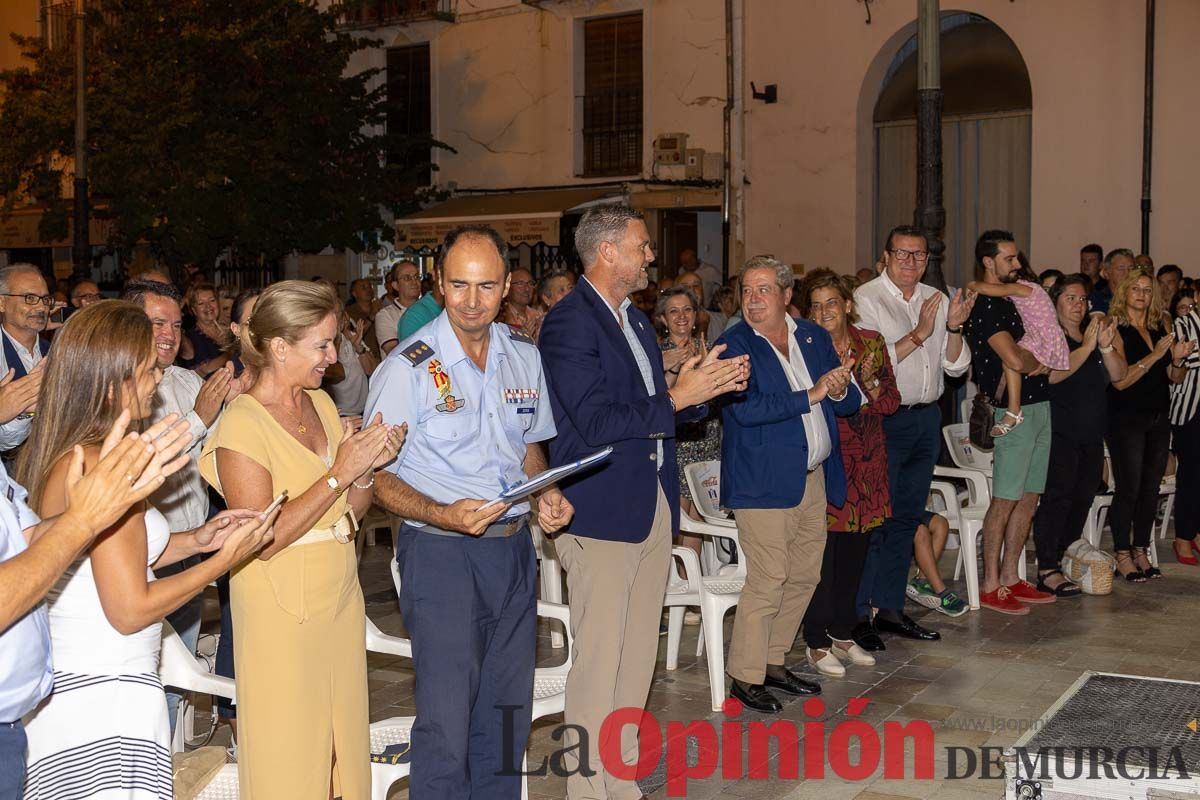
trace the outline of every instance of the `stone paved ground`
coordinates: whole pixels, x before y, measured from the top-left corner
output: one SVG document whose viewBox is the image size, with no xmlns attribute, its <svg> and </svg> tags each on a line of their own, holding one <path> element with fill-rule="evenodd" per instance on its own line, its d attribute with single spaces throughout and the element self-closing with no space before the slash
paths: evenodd
<svg viewBox="0 0 1200 800">
<path fill-rule="evenodd" d="M 1026 725 L 1039 718 L 1086 669 L 1200 681 L 1200 626 L 1195 625 L 1195 601 L 1200 592 L 1200 569 L 1176 564 L 1167 539 L 1161 548 L 1166 578 L 1141 585 L 1119 583 L 1108 597 L 1086 597 L 1035 608 L 1027 617 L 1010 617 L 982 610 L 951 619 L 910 606 L 910 615 L 942 633 L 943 641 L 927 644 L 891 639 L 874 668 L 851 668 L 845 679 L 822 678 L 826 737 L 846 718 L 849 699 L 863 696 L 871 702 L 861 717 L 879 726 L 882 721 L 929 720 L 935 732 L 935 780 L 899 780 L 883 778 L 881 769 L 861 781 L 777 779 L 778 757 L 772 750 L 769 781 L 715 776 L 687 782 L 686 797 L 698 799 L 719 797 L 799 800 L 803 798 L 878 800 L 901 797 L 972 800 L 1003 795 L 1003 781 L 978 779 L 946 780 L 946 747 L 1000 747 L 1014 743 Z M 711 711 L 705 661 L 694 656 L 698 626 L 685 627 L 678 670 L 665 670 L 665 637 L 648 707 L 664 726 L 667 721 L 709 720 L 718 727 L 725 717 Z M 368 661 L 372 721 L 414 713 L 413 674 L 409 661 L 371 654 Z M 404 634 L 388 567 L 389 547 L 367 547 L 360 570 L 369 616 L 387 633 Z M 556 747 L 550 735 L 562 718 L 555 716 L 536 722 L 530 745 L 530 763 L 538 763 Z M 565 797 L 565 779 L 549 776 L 529 779 L 531 799 Z M 742 721 L 785 719 L 801 724 L 814 721 L 795 698 L 787 698 L 782 714 L 768 719 L 745 711 Z M 552 649 L 547 625 L 539 629 L 539 664 L 557 664 L 563 652 Z M 642 783 L 653 799 L 669 797 L 660 771 Z M 800 641 L 789 666 L 811 676 Z M 389 795 L 394 800 L 408 797 L 402 782 Z M 950 551 L 942 568 L 948 574 L 954 567 Z M 734 618 L 726 617 L 726 642 Z M 223 727 L 216 741 L 229 738 Z"/>
</svg>

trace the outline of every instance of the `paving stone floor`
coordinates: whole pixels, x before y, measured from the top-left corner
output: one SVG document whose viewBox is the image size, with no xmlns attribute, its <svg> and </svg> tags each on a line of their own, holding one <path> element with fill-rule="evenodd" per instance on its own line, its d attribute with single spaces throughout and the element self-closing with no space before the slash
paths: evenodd
<svg viewBox="0 0 1200 800">
<path fill-rule="evenodd" d="M 1160 542 L 1165 578 L 1140 585 L 1119 582 L 1111 595 L 1064 600 L 1036 608 L 1026 617 L 1012 617 L 982 610 L 952 619 L 909 604 L 909 615 L 942 633 L 942 642 L 919 643 L 889 638 L 875 668 L 851 667 L 845 679 L 822 678 L 825 737 L 847 718 L 850 698 L 865 697 L 871 702 L 859 716 L 881 731 L 883 721 L 928 720 L 935 732 L 934 779 L 913 780 L 910 758 L 906 780 L 884 778 L 881 768 L 860 781 L 778 779 L 779 758 L 771 748 L 768 780 L 714 776 L 688 781 L 685 794 L 668 794 L 661 769 L 642 784 L 652 799 L 680 796 L 691 798 L 850 799 L 922 798 L 973 800 L 1003 796 L 1003 780 L 977 778 L 947 780 L 947 749 L 1009 746 L 1087 670 L 1200 681 L 1200 626 L 1196 626 L 1196 600 L 1200 593 L 1200 569 L 1176 564 L 1168 540 Z M 727 717 L 711 711 L 706 663 L 695 655 L 698 626 L 686 626 L 678 670 L 666 671 L 664 636 L 648 707 L 664 727 L 668 721 L 710 720 L 718 728 Z M 368 662 L 372 721 L 415 713 L 411 662 L 372 654 Z M 387 633 L 404 634 L 389 571 L 389 547 L 367 547 L 360 569 L 369 616 Z M 556 748 L 550 734 L 562 719 L 556 715 L 536 722 L 530 744 L 530 763 L 538 763 Z M 746 711 L 740 720 L 815 722 L 798 698 L 785 698 L 783 713 L 768 718 Z M 565 797 L 565 778 L 551 776 L 530 778 L 529 795 L 534 800 Z M 539 664 L 558 664 L 564 651 L 552 649 L 546 623 L 539 628 Z M 810 676 L 801 640 L 791 656 L 790 667 Z M 389 795 L 394 800 L 409 796 L 402 782 Z M 943 573 L 952 573 L 954 551 L 944 557 Z M 725 618 L 726 643 L 734 620 L 732 612 Z M 950 584 L 965 597 L 965 585 Z M 851 762 L 856 763 L 859 748 L 853 746 Z"/>
</svg>

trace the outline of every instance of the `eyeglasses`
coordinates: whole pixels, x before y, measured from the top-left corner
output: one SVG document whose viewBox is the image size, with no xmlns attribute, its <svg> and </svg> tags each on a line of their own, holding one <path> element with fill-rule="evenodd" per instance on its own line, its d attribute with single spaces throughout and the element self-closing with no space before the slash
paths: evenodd
<svg viewBox="0 0 1200 800">
<path fill-rule="evenodd" d="M 889 251 L 898 261 L 907 261 L 911 259 L 919 263 L 927 262 L 929 255 L 929 251 L 914 251 L 902 249 L 890 249 Z"/>
<path fill-rule="evenodd" d="M 102 293 L 83 293 L 75 295 L 75 299 L 83 302 L 101 300 L 103 297 Z"/>
<path fill-rule="evenodd" d="M 510 284 L 511 287 L 531 287 L 534 285 L 533 281 L 511 281 Z"/>
<path fill-rule="evenodd" d="M 21 297 L 26 305 L 33 306 L 40 304 L 47 306 L 52 306 L 55 301 L 53 295 L 49 294 L 43 295 L 39 295 L 31 293 L 17 294 L 5 292 L 3 296 L 14 297 Z"/>
</svg>

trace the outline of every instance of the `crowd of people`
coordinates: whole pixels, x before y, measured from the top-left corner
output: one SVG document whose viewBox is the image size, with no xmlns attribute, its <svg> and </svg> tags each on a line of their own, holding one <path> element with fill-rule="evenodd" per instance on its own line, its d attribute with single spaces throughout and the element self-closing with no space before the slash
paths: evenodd
<svg viewBox="0 0 1200 800">
<path fill-rule="evenodd" d="M 111 300 L 86 279 L 53 294 L 36 266 L 0 268 L 0 485 L 0 689 L 0 798 L 169 798 L 175 703 L 156 676 L 164 619 L 195 649 L 204 587 L 217 582 L 222 614 L 216 671 L 236 680 L 238 702 L 218 709 L 234 728 L 241 793 L 253 798 L 369 798 L 371 778 L 363 599 L 353 538 L 373 504 L 404 519 L 396 543 L 400 609 L 413 644 L 418 712 L 412 734 L 411 798 L 517 798 L 530 723 L 536 643 L 535 523 L 565 568 L 575 653 L 567 684 L 563 757 L 571 799 L 640 797 L 636 784 L 586 763 L 600 746 L 636 760 L 637 727 L 605 728 L 615 709 L 645 706 L 654 671 L 673 542 L 700 549 L 700 539 L 680 534 L 680 514 L 701 518 L 684 471 L 691 464 L 720 461 L 719 505 L 734 514 L 746 571 L 728 656 L 729 695 L 761 713 L 781 710 L 779 694 L 819 695 L 821 683 L 788 668 L 797 639 L 816 673 L 834 678 L 884 657 L 888 635 L 935 642 L 941 634 L 906 614 L 906 601 L 955 617 L 968 608 L 938 572 L 951 530 L 927 502 L 943 439 L 941 401 L 965 375 L 987 412 L 994 446 L 990 502 L 983 524 L 981 607 L 1010 615 L 1083 593 L 1061 567 L 1066 548 L 1082 536 L 1095 495 L 1108 482 L 1117 573 L 1133 584 L 1164 577 L 1147 553 L 1164 474 L 1177 463 L 1176 558 L 1200 566 L 1200 323 L 1192 281 L 1126 249 L 1081 248 L 1079 272 L 1032 271 L 1011 232 L 988 230 L 976 242 L 975 280 L 948 293 L 925 282 L 930 248 L 921 229 L 895 227 L 875 267 L 844 276 L 822 268 L 800 276 L 774 256 L 754 256 L 729 280 L 690 249 L 677 255 L 677 275 L 650 280 L 656 256 L 641 214 L 618 204 L 589 209 L 574 232 L 582 273 L 513 267 L 504 240 L 487 226 L 460 226 L 445 238 L 429 275 L 405 260 L 386 274 L 382 297 L 368 279 L 352 281 L 344 298 L 326 281 L 286 281 L 236 294 L 195 275 L 180 288 L 161 270 L 144 271 Z M 611 448 L 600 464 L 523 495 L 519 485 L 548 468 L 565 466 Z M 1037 577 L 1018 577 L 1031 529 L 1037 553 Z"/>
</svg>

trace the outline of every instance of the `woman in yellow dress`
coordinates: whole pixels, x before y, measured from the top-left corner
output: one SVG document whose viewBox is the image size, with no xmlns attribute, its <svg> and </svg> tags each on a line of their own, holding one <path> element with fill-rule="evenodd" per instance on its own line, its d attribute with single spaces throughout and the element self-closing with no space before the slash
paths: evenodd
<svg viewBox="0 0 1200 800">
<path fill-rule="evenodd" d="M 345 429 L 332 400 L 319 388 L 326 368 L 337 361 L 337 299 L 331 286 L 286 280 L 265 289 L 240 333 L 241 358 L 259 374 L 253 387 L 230 403 L 202 452 L 201 472 L 231 506 L 262 510 L 284 489 L 289 496 L 274 527 L 274 542 L 232 574 L 231 586 L 236 674 L 240 795 L 250 800 L 326 800 L 331 791 L 346 800 L 368 800 L 370 792 L 368 709 L 363 602 L 353 541 L 357 523 L 371 505 L 375 469 L 395 458 L 406 430 L 383 425 L 379 417 L 358 433 Z"/>
</svg>

